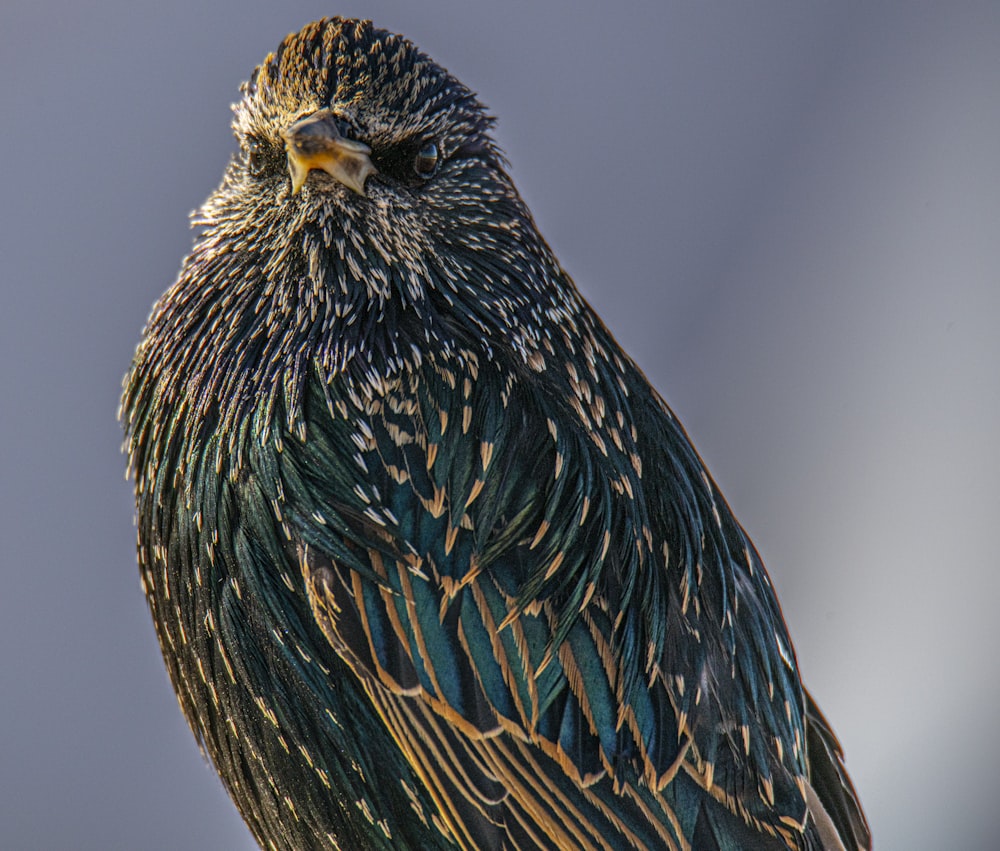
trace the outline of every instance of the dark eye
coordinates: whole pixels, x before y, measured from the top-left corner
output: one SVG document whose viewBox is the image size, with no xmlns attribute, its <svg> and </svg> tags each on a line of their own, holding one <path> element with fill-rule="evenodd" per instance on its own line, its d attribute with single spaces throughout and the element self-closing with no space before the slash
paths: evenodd
<svg viewBox="0 0 1000 851">
<path fill-rule="evenodd" d="M 425 144 L 415 153 L 412 166 L 414 172 L 420 179 L 425 180 L 430 178 L 436 173 L 439 163 L 439 152 L 437 144 L 433 142 L 430 142 Z"/>
<path fill-rule="evenodd" d="M 255 137 L 249 137 L 245 146 L 247 168 L 250 174 L 255 177 L 262 177 L 269 171 L 281 166 L 277 154 L 273 146 L 265 141 Z"/>
<path fill-rule="evenodd" d="M 440 167 L 442 159 L 438 145 L 434 142 L 411 138 L 386 146 L 373 145 L 371 159 L 381 177 L 408 187 L 416 188 L 434 176 Z"/>
</svg>

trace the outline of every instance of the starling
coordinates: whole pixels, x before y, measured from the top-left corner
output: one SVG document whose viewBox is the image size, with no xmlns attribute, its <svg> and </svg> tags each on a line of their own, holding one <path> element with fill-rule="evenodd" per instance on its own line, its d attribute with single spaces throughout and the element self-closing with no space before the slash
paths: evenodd
<svg viewBox="0 0 1000 851">
<path fill-rule="evenodd" d="M 332 18 L 291 35 L 254 71 L 234 112 L 239 151 L 195 220 L 201 231 L 175 282 L 154 308 L 125 382 L 122 413 L 136 495 L 141 579 L 179 705 L 259 844 L 266 849 L 869 849 L 870 834 L 835 736 L 801 683 L 791 642 L 763 563 L 671 411 L 581 296 L 540 235 L 490 134 L 492 120 L 471 91 L 404 39 L 361 21 Z"/>
</svg>

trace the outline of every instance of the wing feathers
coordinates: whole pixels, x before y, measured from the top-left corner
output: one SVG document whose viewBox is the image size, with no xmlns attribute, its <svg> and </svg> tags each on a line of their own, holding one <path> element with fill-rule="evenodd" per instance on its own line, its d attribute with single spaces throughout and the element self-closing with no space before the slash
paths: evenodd
<svg viewBox="0 0 1000 851">
<path fill-rule="evenodd" d="M 687 495 L 670 503 L 662 493 L 644 497 L 640 455 L 668 451 L 635 443 L 637 430 L 618 429 L 602 448 L 519 385 L 469 358 L 441 355 L 363 399 L 323 381 L 322 418 L 310 417 L 310 441 L 286 444 L 281 455 L 289 521 L 299 530 L 298 558 L 313 615 L 329 644 L 351 665 L 400 748 L 435 797 L 438 827 L 461 848 L 736 848 L 755 836 L 760 848 L 828 851 L 825 827 L 865 843 L 868 835 L 832 735 L 810 700 L 809 757 L 818 761 L 811 780 L 827 809 L 813 808 L 813 824 L 806 828 L 806 762 L 796 670 L 773 619 L 780 617 L 755 555 L 677 427 L 669 480 Z M 670 530 L 705 524 L 701 542 Z M 360 468 L 368 472 L 365 484 L 339 490 Z"/>
</svg>

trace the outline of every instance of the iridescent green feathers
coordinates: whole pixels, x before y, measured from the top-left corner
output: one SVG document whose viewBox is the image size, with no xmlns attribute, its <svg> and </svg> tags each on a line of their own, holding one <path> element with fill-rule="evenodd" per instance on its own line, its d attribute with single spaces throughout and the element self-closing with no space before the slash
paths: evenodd
<svg viewBox="0 0 1000 851">
<path fill-rule="evenodd" d="M 127 382 L 123 409 L 136 484 L 143 583 L 181 707 L 263 847 L 818 849 L 869 847 L 867 828 L 829 728 L 802 689 L 789 637 L 763 565 L 676 420 L 576 291 L 538 233 L 488 133 L 490 121 L 471 92 L 402 39 L 360 22 L 331 19 L 290 36 L 249 82 L 233 123 L 242 149 L 201 213 L 202 232 L 177 281 L 155 308 Z M 315 173 L 293 195 L 280 146 L 284 127 L 318 109 L 331 109 L 341 135 L 368 146 L 376 168 L 363 196 Z M 440 158 L 434 174 L 412 170 L 413 155 L 432 143 Z"/>
<path fill-rule="evenodd" d="M 300 557 L 313 609 L 326 636 L 360 678 L 382 686 L 382 702 L 426 705 L 463 745 L 434 751 L 439 770 L 450 775 L 449 750 L 474 752 L 465 774 L 515 789 L 499 812 L 555 795 L 608 812 L 605 842 L 637 832 L 629 821 L 660 831 L 659 842 L 683 848 L 685 813 L 676 813 L 664 788 L 704 787 L 698 808 L 726 821 L 724 807 L 765 835 L 793 835 L 779 815 L 804 823 L 804 755 L 794 742 L 803 720 L 784 628 L 745 564 L 728 569 L 734 611 L 725 608 L 722 583 L 694 576 L 684 598 L 684 561 L 670 565 L 669 554 L 689 552 L 700 562 L 723 549 L 725 505 L 696 505 L 707 484 L 681 433 L 667 416 L 660 419 L 661 456 L 698 488 L 672 494 L 673 509 L 700 526 L 648 523 L 641 510 L 647 484 L 624 447 L 637 444 L 630 433 L 581 430 L 576 408 L 546 374 L 507 373 L 471 349 L 450 357 L 432 356 L 370 395 L 348 392 L 336 378 L 313 391 L 306 422 L 319 423 L 304 442 L 286 442 L 280 460 L 285 519 L 302 548 Z M 528 743 L 549 769 L 538 774 L 522 757 L 498 769 L 498 752 Z M 425 726 L 411 722 L 395 732 L 399 742 L 428 738 Z M 319 488 L 315 470 L 327 481 L 354 480 L 351 492 Z M 731 528 L 759 577 L 762 570 L 737 526 Z M 631 394 L 624 392 L 615 409 L 630 421 Z M 626 388 L 640 376 L 624 361 Z M 725 657 L 739 643 L 745 658 Z M 763 720 L 772 739 L 760 739 Z M 792 744 L 778 751 L 778 736 Z"/>
</svg>

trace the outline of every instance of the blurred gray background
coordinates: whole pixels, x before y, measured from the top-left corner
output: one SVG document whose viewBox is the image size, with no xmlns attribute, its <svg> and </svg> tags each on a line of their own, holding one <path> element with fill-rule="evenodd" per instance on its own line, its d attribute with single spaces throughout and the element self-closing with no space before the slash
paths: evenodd
<svg viewBox="0 0 1000 851">
<path fill-rule="evenodd" d="M 252 841 L 186 728 L 171 692 L 138 585 L 131 503 L 115 416 L 120 382 L 152 301 L 169 285 L 192 238 L 186 218 L 217 182 L 233 146 L 228 124 L 238 84 L 286 33 L 325 13 L 361 14 L 409 37 L 475 89 L 500 119 L 498 136 L 540 227 L 585 294 L 675 408 L 768 563 L 794 636 L 803 674 L 841 737 L 880 849 L 995 849 L 1000 846 L 998 698 L 1000 691 L 997 546 L 1000 511 L 1000 3 L 696 3 L 376 2 L 4 2 L 0 15 L 0 514 L 0 845 L 1 849 L 251 849 Z"/>
</svg>

